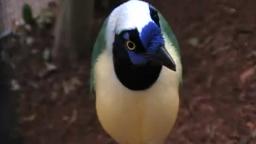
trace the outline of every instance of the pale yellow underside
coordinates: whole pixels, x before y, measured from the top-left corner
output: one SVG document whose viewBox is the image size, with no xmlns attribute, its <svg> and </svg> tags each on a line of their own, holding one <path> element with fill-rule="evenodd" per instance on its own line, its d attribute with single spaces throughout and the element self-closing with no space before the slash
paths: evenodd
<svg viewBox="0 0 256 144">
<path fill-rule="evenodd" d="M 104 51 L 97 60 L 95 67 L 95 76 L 96 84 L 95 88 L 96 92 L 96 106 L 98 117 L 104 129 L 120 144 L 163 144 L 175 122 L 177 115 L 179 104 L 179 100 L 178 91 L 181 69 L 179 58 L 175 56 L 175 52 L 173 49 L 167 48 L 177 65 L 177 71 L 175 72 L 163 67 L 163 68 L 157 81 L 152 87 L 144 91 L 132 91 L 123 86 L 116 77 L 113 66 L 112 55 L 110 52 Z"/>
</svg>

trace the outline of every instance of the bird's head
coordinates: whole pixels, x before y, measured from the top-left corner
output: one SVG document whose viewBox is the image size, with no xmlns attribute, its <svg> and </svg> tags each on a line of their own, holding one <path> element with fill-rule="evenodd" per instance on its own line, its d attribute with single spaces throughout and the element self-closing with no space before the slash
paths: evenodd
<svg viewBox="0 0 256 144">
<path fill-rule="evenodd" d="M 121 5 L 110 17 L 110 25 L 114 28 L 110 31 L 114 33 L 113 41 L 112 45 L 114 57 L 117 57 L 118 61 L 125 61 L 131 65 L 140 66 L 147 65 L 145 64 L 161 65 L 165 66 L 174 71 L 176 70 L 176 66 L 174 61 L 168 52 L 165 47 L 165 40 L 164 40 L 159 20 L 158 12 L 154 7 L 145 2 L 140 1 L 136 0 L 132 0 L 125 4 L 126 5 Z"/>
</svg>

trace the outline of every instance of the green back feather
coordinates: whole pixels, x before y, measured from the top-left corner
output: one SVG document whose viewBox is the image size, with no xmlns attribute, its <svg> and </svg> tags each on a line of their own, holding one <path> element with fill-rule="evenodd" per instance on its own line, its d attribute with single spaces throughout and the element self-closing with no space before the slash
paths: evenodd
<svg viewBox="0 0 256 144">
<path fill-rule="evenodd" d="M 95 77 L 94 79 L 95 72 L 94 67 L 98 57 L 103 51 L 106 47 L 106 41 L 105 37 L 106 31 L 107 20 L 108 20 L 107 18 L 104 22 L 98 35 L 95 43 L 93 49 L 91 63 L 91 67 L 90 84 L 90 92 L 93 92 L 94 91 L 95 81 Z"/>
<path fill-rule="evenodd" d="M 159 13 L 160 24 L 162 31 L 164 31 L 167 35 L 169 40 L 172 42 L 176 52 L 177 52 L 177 54 L 180 60 L 181 58 L 181 57 L 179 45 L 175 35 L 174 35 L 173 31 L 168 23 L 162 15 L 162 14 Z M 180 77 L 180 84 L 182 84 L 182 74 Z"/>
<path fill-rule="evenodd" d="M 162 14 L 159 13 L 160 24 L 162 31 L 164 31 L 167 35 L 170 41 L 172 42 L 177 53 L 179 58 L 180 58 L 180 52 L 179 45 L 177 41 L 176 37 L 173 32 L 173 31 L 168 23 L 162 15 Z"/>
<path fill-rule="evenodd" d="M 35 21 L 34 21 L 32 9 L 29 4 L 25 3 L 23 6 L 22 11 L 22 15 L 23 19 L 27 25 L 28 24 L 33 25 Z"/>
</svg>

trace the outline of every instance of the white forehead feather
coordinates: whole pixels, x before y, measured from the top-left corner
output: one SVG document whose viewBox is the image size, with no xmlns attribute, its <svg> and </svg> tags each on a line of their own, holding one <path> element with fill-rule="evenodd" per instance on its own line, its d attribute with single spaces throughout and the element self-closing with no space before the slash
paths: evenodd
<svg viewBox="0 0 256 144">
<path fill-rule="evenodd" d="M 109 47 L 111 47 L 113 40 L 114 42 L 114 36 L 115 34 L 119 34 L 121 31 L 126 30 L 137 28 L 140 34 L 140 31 L 141 33 L 143 27 L 148 24 L 152 20 L 150 16 L 149 4 L 145 2 L 137 0 L 131 0 L 121 5 L 112 11 L 112 12 L 109 17 L 107 25 L 107 42 L 108 46 Z M 108 43 L 108 42 L 112 42 L 110 43 Z"/>
<path fill-rule="evenodd" d="M 112 16 L 112 17 L 116 18 L 116 25 L 115 23 L 116 28 L 116 32 L 119 33 L 123 30 L 127 29 L 136 28 L 137 28 L 140 33 L 142 29 L 142 28 L 151 21 L 149 8 L 149 4 L 145 2 L 136 0 L 132 0 L 128 2 L 127 2 L 122 5 L 121 5 L 114 10 L 110 17 Z"/>
</svg>

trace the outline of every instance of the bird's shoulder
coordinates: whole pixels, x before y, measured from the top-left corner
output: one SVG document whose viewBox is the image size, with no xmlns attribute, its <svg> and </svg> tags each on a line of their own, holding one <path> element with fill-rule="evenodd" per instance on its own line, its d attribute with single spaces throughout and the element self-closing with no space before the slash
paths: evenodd
<svg viewBox="0 0 256 144">
<path fill-rule="evenodd" d="M 182 69 L 181 58 L 181 54 L 178 42 L 174 33 L 171 27 L 167 21 L 160 12 L 158 12 L 159 18 L 160 26 L 164 35 L 166 35 L 165 37 L 170 43 L 167 43 L 169 44 L 171 43 L 173 45 L 171 46 L 166 46 L 167 50 L 168 48 L 172 49 L 167 51 L 171 52 L 172 56 L 177 58 L 176 63 L 177 61 L 177 66 L 181 67 L 180 68 L 179 73 L 180 85 L 182 82 Z M 174 48 L 174 52 L 173 50 Z"/>
<path fill-rule="evenodd" d="M 171 43 L 172 41 L 173 47 L 174 45 L 175 50 L 179 57 L 180 57 L 180 50 L 178 42 L 174 33 L 171 27 L 167 21 L 160 12 L 158 12 L 160 24 L 161 28 L 163 33 L 167 35 L 167 39 L 168 38 Z"/>
<path fill-rule="evenodd" d="M 91 67 L 90 84 L 90 91 L 92 92 L 94 91 L 95 81 L 94 74 L 95 76 L 95 68 L 94 68 L 96 63 L 99 56 L 104 50 L 105 48 L 106 50 L 106 38 L 105 40 L 106 34 L 106 30 L 108 18 L 107 17 L 105 21 L 104 21 L 102 26 L 96 39 L 95 43 L 93 47 L 91 61 Z"/>
</svg>

